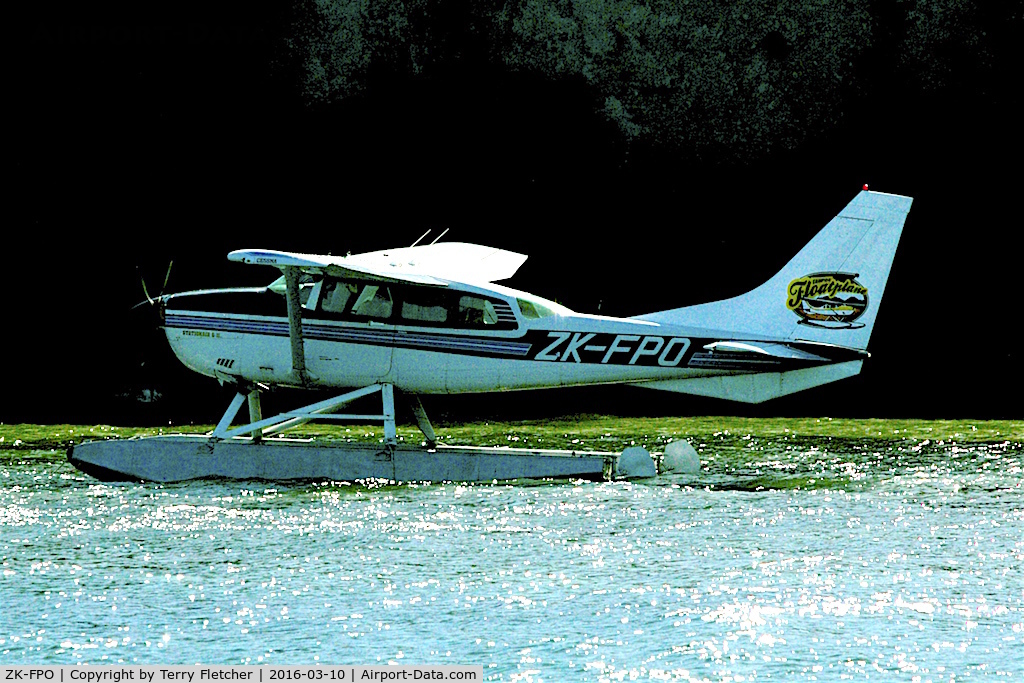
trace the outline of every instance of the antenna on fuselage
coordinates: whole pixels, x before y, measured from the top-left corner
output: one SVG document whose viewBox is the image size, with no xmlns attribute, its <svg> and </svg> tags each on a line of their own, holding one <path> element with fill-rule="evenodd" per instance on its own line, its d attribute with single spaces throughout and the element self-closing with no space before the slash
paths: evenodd
<svg viewBox="0 0 1024 683">
<path fill-rule="evenodd" d="M 449 228 L 446 228 L 441 234 L 430 243 L 431 245 L 437 243 L 449 230 Z"/>
<path fill-rule="evenodd" d="M 423 240 L 431 231 L 431 229 L 429 229 L 424 233 L 410 246 L 412 247 L 416 246 L 419 242 Z"/>
</svg>

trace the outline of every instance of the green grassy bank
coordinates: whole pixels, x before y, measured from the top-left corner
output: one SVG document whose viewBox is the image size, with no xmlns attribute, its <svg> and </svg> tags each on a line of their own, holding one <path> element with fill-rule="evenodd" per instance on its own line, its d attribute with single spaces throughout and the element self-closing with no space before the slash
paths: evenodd
<svg viewBox="0 0 1024 683">
<path fill-rule="evenodd" d="M 633 443 L 651 447 L 679 438 L 691 439 L 723 435 L 790 438 L 803 437 L 883 439 L 942 442 L 1024 442 L 1024 420 L 937 420 L 703 417 L 671 418 L 626 418 L 592 415 L 581 415 L 547 421 L 482 422 L 434 426 L 439 438 L 445 443 L 488 446 L 506 445 L 523 447 L 613 449 Z M 0 424 L 0 449 L 13 450 L 65 449 L 72 444 L 89 440 L 177 433 L 205 433 L 212 430 L 212 425 L 197 425 L 141 428 L 104 425 L 76 425 Z M 383 436 L 380 425 L 308 424 L 288 433 L 293 438 L 314 438 L 332 441 L 377 441 Z M 399 425 L 399 439 L 418 444 L 423 438 L 413 425 Z"/>
</svg>

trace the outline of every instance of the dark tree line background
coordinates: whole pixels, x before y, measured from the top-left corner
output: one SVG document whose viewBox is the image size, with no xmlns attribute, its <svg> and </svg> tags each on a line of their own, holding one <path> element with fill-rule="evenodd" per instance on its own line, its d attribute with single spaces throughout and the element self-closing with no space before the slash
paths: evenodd
<svg viewBox="0 0 1024 683">
<path fill-rule="evenodd" d="M 1013 5 L 952 0 L 824 0 L 772 3 L 743 0 L 735 2 L 596 0 L 548 0 L 457 2 L 438 0 L 321 0 L 300 5 L 290 45 L 300 66 L 303 95 L 315 102 L 338 102 L 369 89 L 378 75 L 416 78 L 468 68 L 485 77 L 487 70 L 538 75 L 551 82 L 574 82 L 581 86 L 626 139 L 670 146 L 684 161 L 747 162 L 796 146 L 839 125 L 847 111 L 869 97 L 906 89 L 922 95 L 959 87 L 982 94 L 1002 86 L 991 81 L 1001 45 L 1010 46 L 1009 30 L 1022 11 Z"/>
<path fill-rule="evenodd" d="M 229 398 L 225 389 L 182 368 L 146 319 L 139 276 L 158 291 L 173 259 L 167 291 L 268 282 L 274 273 L 226 262 L 225 253 L 243 246 L 340 253 L 409 244 L 426 229 L 531 255 L 510 285 L 558 299 L 578 311 L 630 315 L 735 295 L 763 282 L 852 197 L 862 184 L 916 197 L 872 341 L 873 358 L 861 377 L 757 407 L 627 388 L 603 388 L 509 396 L 434 399 L 432 411 L 450 419 L 600 412 L 642 414 L 813 414 L 879 416 L 1020 417 L 1021 345 L 1012 325 L 1016 292 L 1020 139 L 1014 43 L 1022 28 L 1019 4 L 944 0 L 732 2 L 664 1 L 286 0 L 238 5 L 38 6 L 11 22 L 9 206 L 5 235 L 9 287 L 1 299 L 6 368 L 0 420 L 118 422 L 215 421 Z"/>
</svg>

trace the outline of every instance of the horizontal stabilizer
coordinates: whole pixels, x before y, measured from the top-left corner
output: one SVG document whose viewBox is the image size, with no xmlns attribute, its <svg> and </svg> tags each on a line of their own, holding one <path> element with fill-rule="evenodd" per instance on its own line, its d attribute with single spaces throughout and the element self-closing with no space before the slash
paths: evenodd
<svg viewBox="0 0 1024 683">
<path fill-rule="evenodd" d="M 820 362 L 829 360 L 827 358 L 780 343 L 736 341 L 719 341 L 704 345 L 704 349 L 713 352 L 745 353 L 789 360 L 816 361 Z"/>
<path fill-rule="evenodd" d="M 861 370 L 863 361 L 855 360 L 834 364 L 781 372 L 731 375 L 636 383 L 632 386 L 718 398 L 748 403 L 759 403 L 778 397 L 808 389 L 857 375 Z"/>
</svg>

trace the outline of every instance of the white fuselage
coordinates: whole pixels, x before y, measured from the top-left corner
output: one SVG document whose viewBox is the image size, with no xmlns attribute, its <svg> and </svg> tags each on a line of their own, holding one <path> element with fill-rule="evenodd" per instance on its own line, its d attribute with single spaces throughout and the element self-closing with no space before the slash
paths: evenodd
<svg viewBox="0 0 1024 683">
<path fill-rule="evenodd" d="M 416 394 L 481 392 L 608 383 L 636 383 L 652 389 L 758 403 L 860 373 L 880 301 L 912 199 L 864 189 L 775 275 L 750 292 L 718 301 L 660 311 L 625 319 L 580 314 L 530 294 L 493 283 L 511 277 L 527 258 L 522 254 L 475 244 L 441 242 L 340 257 L 257 249 L 232 251 L 230 261 L 277 268 L 283 276 L 266 287 L 189 293 L 159 297 L 167 337 L 176 355 L 191 369 L 253 391 L 252 384 L 347 388 L 391 387 Z"/>
<path fill-rule="evenodd" d="M 556 319 L 514 332 L 475 332 L 402 327 L 377 323 L 303 322 L 306 369 L 314 387 L 351 387 L 385 382 L 412 393 L 465 393 L 681 378 L 702 375 L 710 371 L 689 369 L 683 361 L 693 340 L 672 334 L 656 325 L 560 316 Z M 210 377 L 273 384 L 293 384 L 291 352 L 286 320 L 196 313 L 184 327 L 164 325 L 173 352 L 188 368 Z M 523 339 L 530 328 L 542 332 L 545 343 L 539 349 Z M 588 344 L 588 335 L 599 333 L 610 336 L 610 344 Z M 655 365 L 639 363 L 654 358 Z"/>
<path fill-rule="evenodd" d="M 455 322 L 420 324 L 403 318 L 399 291 L 388 319 L 368 320 L 339 317 L 335 320 L 318 313 L 315 300 L 302 318 L 302 340 L 307 386 L 344 388 L 386 383 L 411 393 L 466 393 L 674 379 L 738 372 L 736 367 L 715 367 L 693 361 L 710 356 L 702 346 L 720 337 L 696 336 L 685 330 L 646 321 L 577 314 L 564 309 L 544 309 L 545 315 L 527 318 L 522 311 L 536 309 L 523 303 L 519 292 L 499 287 L 485 289 L 463 285 L 449 296 L 476 295 L 487 298 L 499 312 L 491 318 L 498 324 L 473 328 Z M 279 315 L 228 312 L 206 304 L 218 291 L 176 295 L 167 300 L 164 329 L 173 351 L 184 364 L 196 372 L 228 381 L 256 382 L 274 385 L 296 385 L 287 314 L 282 307 Z M 230 294 L 269 297 L 273 294 L 236 290 Z"/>
</svg>

